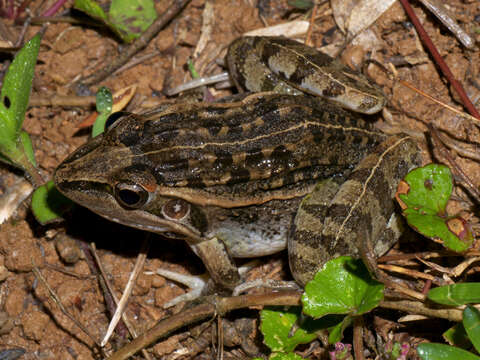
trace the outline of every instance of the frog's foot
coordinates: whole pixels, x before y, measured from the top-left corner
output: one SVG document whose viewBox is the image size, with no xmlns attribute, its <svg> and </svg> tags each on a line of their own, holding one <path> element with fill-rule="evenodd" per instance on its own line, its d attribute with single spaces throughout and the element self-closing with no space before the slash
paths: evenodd
<svg viewBox="0 0 480 360">
<path fill-rule="evenodd" d="M 157 269 L 156 273 L 168 279 L 176 282 L 186 286 L 191 290 L 185 294 L 180 295 L 169 301 L 164 304 L 163 307 L 165 309 L 173 306 L 185 301 L 191 301 L 196 299 L 202 295 L 207 285 L 209 278 L 208 273 L 200 275 L 186 275 L 171 271 L 163 269 Z"/>
<path fill-rule="evenodd" d="M 233 291 L 233 295 L 236 296 L 247 291 L 251 289 L 264 288 L 275 290 L 299 290 L 300 286 L 296 282 L 292 281 L 288 281 L 268 279 L 256 279 L 256 280 L 245 282 L 235 287 Z"/>
</svg>

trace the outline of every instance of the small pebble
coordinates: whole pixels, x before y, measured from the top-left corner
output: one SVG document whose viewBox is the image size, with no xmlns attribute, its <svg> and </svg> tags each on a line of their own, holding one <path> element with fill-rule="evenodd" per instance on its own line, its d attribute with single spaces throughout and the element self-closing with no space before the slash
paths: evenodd
<svg viewBox="0 0 480 360">
<path fill-rule="evenodd" d="M 59 256 L 65 263 L 69 264 L 73 264 L 77 262 L 80 258 L 80 250 L 75 240 L 67 235 L 63 233 L 58 233 L 55 237 L 55 247 Z"/>
</svg>

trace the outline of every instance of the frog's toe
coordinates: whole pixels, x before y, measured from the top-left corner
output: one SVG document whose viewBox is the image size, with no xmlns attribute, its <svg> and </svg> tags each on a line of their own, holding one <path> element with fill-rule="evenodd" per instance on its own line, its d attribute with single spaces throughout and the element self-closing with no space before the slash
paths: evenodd
<svg viewBox="0 0 480 360">
<path fill-rule="evenodd" d="M 253 289 L 264 288 L 272 290 L 299 290 L 300 288 L 296 282 L 292 281 L 288 281 L 268 279 L 264 279 L 260 278 L 252 281 L 248 281 L 241 284 L 235 287 L 233 291 L 233 295 L 236 296 L 249 290 Z"/>
<path fill-rule="evenodd" d="M 164 304 L 162 308 L 168 308 L 178 304 L 185 301 L 191 301 L 196 299 L 201 296 L 203 292 L 206 287 L 209 276 L 208 274 L 196 275 L 186 275 L 171 271 L 163 269 L 157 269 L 156 273 L 168 279 L 176 282 L 186 286 L 191 289 L 190 291 L 185 294 L 178 296 Z"/>
</svg>

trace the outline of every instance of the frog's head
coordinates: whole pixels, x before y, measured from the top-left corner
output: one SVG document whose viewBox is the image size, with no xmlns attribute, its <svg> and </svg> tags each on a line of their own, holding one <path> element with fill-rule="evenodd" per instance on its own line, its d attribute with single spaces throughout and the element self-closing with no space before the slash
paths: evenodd
<svg viewBox="0 0 480 360">
<path fill-rule="evenodd" d="M 206 218 L 201 206 L 194 204 L 178 196 L 167 187 L 159 183 L 159 178 L 154 176 L 154 170 L 141 154 L 138 146 L 143 129 L 143 120 L 135 115 L 130 114 L 120 119 L 104 133 L 94 138 L 67 157 L 57 168 L 54 175 L 54 181 L 60 192 L 75 202 L 110 220 L 129 226 L 157 233 L 165 233 L 170 237 L 187 237 L 193 242 L 202 240 L 202 235 L 207 228 Z"/>
</svg>

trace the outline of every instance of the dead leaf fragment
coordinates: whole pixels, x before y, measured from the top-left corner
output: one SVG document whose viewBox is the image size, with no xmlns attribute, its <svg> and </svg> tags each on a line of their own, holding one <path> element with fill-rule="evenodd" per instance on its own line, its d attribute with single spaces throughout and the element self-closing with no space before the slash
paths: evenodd
<svg viewBox="0 0 480 360">
<path fill-rule="evenodd" d="M 376 21 L 395 1 L 391 0 L 380 1 L 374 0 L 332 0 L 331 4 L 335 20 L 339 28 L 346 34 L 349 39 L 353 38 Z"/>
</svg>

